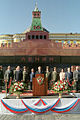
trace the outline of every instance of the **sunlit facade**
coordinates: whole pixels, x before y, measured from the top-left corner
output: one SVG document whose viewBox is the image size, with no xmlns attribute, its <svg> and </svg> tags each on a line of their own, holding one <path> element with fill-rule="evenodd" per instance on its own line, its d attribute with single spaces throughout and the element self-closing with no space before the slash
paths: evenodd
<svg viewBox="0 0 80 120">
<path fill-rule="evenodd" d="M 26 40 L 26 33 L 32 31 L 48 31 L 46 29 L 42 27 L 41 18 L 41 10 L 40 12 L 38 8 L 36 4 L 34 11 L 32 13 L 32 23 L 30 27 L 26 29 L 23 33 L 18 33 L 20 34 L 16 33 L 18 34 L 8 34 L 0 35 L 0 45 L 3 44 L 3 45 L 6 44 L 11 44 L 13 42 L 20 42 L 24 40 L 25 38 Z M 70 44 L 68 45 L 73 44 L 80 44 L 80 33 L 49 33 L 49 39 L 54 41 L 58 43 L 66 44 Z"/>
<path fill-rule="evenodd" d="M 64 43 L 71 44 L 80 44 L 80 34 L 78 33 L 49 33 L 49 39 L 59 43 L 63 43 L 62 44 Z M 17 42 L 23 41 L 26 37 L 26 33 L 24 33 L 28 31 L 27 30 L 24 32 L 19 34 L 15 34 L 11 35 L 10 34 L 0 35 L 0 46 L 3 42 L 3 44 L 7 43 L 8 45 L 8 43 Z"/>
</svg>

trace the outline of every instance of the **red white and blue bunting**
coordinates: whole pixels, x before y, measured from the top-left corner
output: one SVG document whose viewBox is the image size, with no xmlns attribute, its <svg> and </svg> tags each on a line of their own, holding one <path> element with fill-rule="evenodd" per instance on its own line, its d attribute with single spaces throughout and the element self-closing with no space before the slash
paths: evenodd
<svg viewBox="0 0 80 120">
<path fill-rule="evenodd" d="M 48 103 L 49 101 L 43 99 L 39 99 L 34 102 L 35 103 L 30 104 L 25 101 L 27 100 L 22 99 L 24 100 L 20 100 L 18 101 L 22 103 L 19 104 L 22 104 L 22 108 L 16 108 L 8 104 L 10 103 L 8 101 L 8 103 L 4 101 L 6 100 L 1 99 L 1 103 L 4 107 L 4 108 L 12 113 L 18 114 L 27 113 L 25 112 L 29 113 L 28 112 L 37 114 L 41 114 L 49 112 L 49 111 L 55 113 L 55 112 L 58 113 L 65 113 L 71 111 L 74 107 L 78 106 L 77 105 L 80 101 L 80 99 L 76 99 L 69 104 L 63 107 L 59 106 L 58 105 L 60 101 L 60 98 L 59 98 L 56 100 L 52 99 L 54 100 L 50 103 L 52 104 Z M 39 104 L 40 103 L 43 105 L 39 106 Z"/>
<path fill-rule="evenodd" d="M 77 100 L 70 105 L 66 107 L 62 108 L 58 108 L 56 107 L 51 110 L 52 111 L 58 113 L 62 113 L 67 112 L 74 108 L 78 103 L 80 100 L 79 98 L 78 100 Z"/>
<path fill-rule="evenodd" d="M 45 104 L 47 105 L 43 108 L 39 108 L 35 106 L 30 106 L 26 104 L 23 100 L 21 100 L 25 107 L 30 111 L 34 113 L 40 113 L 38 114 L 43 113 L 45 113 L 52 110 L 59 102 L 60 101 L 60 97 L 55 103 L 51 105 L 50 105 Z M 46 103 L 43 101 L 42 99 L 43 103 Z"/>
<path fill-rule="evenodd" d="M 18 113 L 16 114 L 23 113 L 24 113 L 28 111 L 28 109 L 27 108 L 21 109 L 14 108 L 10 106 L 6 103 L 3 101 L 3 100 L 2 98 L 1 102 L 6 109 L 13 113 Z"/>
</svg>

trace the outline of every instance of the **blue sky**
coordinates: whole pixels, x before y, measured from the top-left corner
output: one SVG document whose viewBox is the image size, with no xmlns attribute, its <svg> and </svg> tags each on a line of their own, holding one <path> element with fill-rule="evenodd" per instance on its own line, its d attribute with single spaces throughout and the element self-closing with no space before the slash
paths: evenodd
<svg viewBox="0 0 80 120">
<path fill-rule="evenodd" d="M 33 11 L 35 6 L 35 2 L 37 1 L 38 7 L 40 11 L 41 9 L 41 14 L 42 26 L 46 28 L 50 33 L 80 33 L 80 0 L 4 0 L 0 0 L 0 34 L 11 34 L 20 33 L 22 32 L 30 26 L 32 21 L 32 11 Z"/>
</svg>

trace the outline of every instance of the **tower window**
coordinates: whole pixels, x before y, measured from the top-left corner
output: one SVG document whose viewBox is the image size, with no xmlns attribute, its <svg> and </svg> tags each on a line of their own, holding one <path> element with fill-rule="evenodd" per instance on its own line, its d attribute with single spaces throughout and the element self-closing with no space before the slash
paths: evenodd
<svg viewBox="0 0 80 120">
<path fill-rule="evenodd" d="M 34 29 L 36 29 L 36 26 L 33 26 Z"/>
<path fill-rule="evenodd" d="M 32 35 L 32 39 L 34 39 L 34 35 Z"/>
<path fill-rule="evenodd" d="M 36 35 L 36 39 L 39 39 L 39 37 L 40 36 Z"/>
<path fill-rule="evenodd" d="M 44 35 L 44 39 L 46 39 L 46 35 Z"/>
<path fill-rule="evenodd" d="M 37 29 L 40 29 L 40 26 L 37 26 Z"/>
<path fill-rule="evenodd" d="M 36 14 L 33 15 L 36 16 Z"/>
<path fill-rule="evenodd" d="M 30 39 L 30 35 L 28 35 L 28 39 Z"/>
<path fill-rule="evenodd" d="M 39 12 L 37 15 L 39 16 Z"/>
<path fill-rule="evenodd" d="M 42 35 L 40 35 L 40 39 L 42 39 Z"/>
</svg>

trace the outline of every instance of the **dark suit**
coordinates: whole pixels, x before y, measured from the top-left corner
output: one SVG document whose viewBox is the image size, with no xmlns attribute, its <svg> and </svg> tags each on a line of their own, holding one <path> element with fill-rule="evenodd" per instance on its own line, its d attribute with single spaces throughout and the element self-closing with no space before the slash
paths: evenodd
<svg viewBox="0 0 80 120">
<path fill-rule="evenodd" d="M 13 80 L 13 71 L 12 70 L 8 70 L 8 68 L 5 72 L 4 76 L 4 80 L 7 80 L 7 92 L 9 90 L 8 85 L 9 87 L 10 79 L 11 77 Z"/>
<path fill-rule="evenodd" d="M 49 71 L 48 72 L 45 71 L 44 75 L 45 73 L 45 78 L 47 78 L 48 82 L 48 90 L 50 88 L 50 84 L 51 76 L 49 75 L 51 75 Z"/>
<path fill-rule="evenodd" d="M 56 71 L 52 71 L 51 76 L 51 81 L 52 79 L 54 83 L 55 82 L 57 81 L 57 72 Z"/>
<path fill-rule="evenodd" d="M 29 81 L 29 75 L 27 71 L 23 71 L 23 80 L 25 83 Z"/>
<path fill-rule="evenodd" d="M 3 81 L 2 83 L 4 77 L 3 72 L 3 70 L 0 70 L 0 90 L 2 90 L 2 85 Z"/>
<path fill-rule="evenodd" d="M 67 80 L 68 79 L 70 83 L 72 81 L 73 77 L 72 72 L 66 72 L 65 75 L 65 80 Z"/>
<path fill-rule="evenodd" d="M 32 82 L 34 76 L 35 78 L 35 73 L 33 72 L 31 72 L 30 75 L 30 88 L 32 91 Z"/>
<path fill-rule="evenodd" d="M 15 71 L 15 80 L 17 81 L 21 81 L 22 79 L 22 71 L 20 69 L 19 71 Z"/>
<path fill-rule="evenodd" d="M 36 74 L 43 74 L 42 70 L 41 72 L 37 71 L 36 71 L 35 75 Z"/>
<path fill-rule="evenodd" d="M 79 71 L 74 71 L 73 74 L 73 79 L 76 80 L 76 86 L 75 87 L 77 91 L 80 89 L 80 71 L 78 70 Z"/>
<path fill-rule="evenodd" d="M 4 79 L 7 80 L 8 84 L 10 80 L 10 77 L 14 78 L 13 77 L 13 71 L 11 70 L 6 70 L 4 75 Z"/>
<path fill-rule="evenodd" d="M 72 84 L 73 77 L 73 73 L 71 72 L 66 72 L 65 75 L 65 80 L 67 80 L 68 79 L 70 84 Z M 74 88 L 68 84 L 68 88 L 69 86 L 71 90 L 72 89 Z"/>
</svg>

